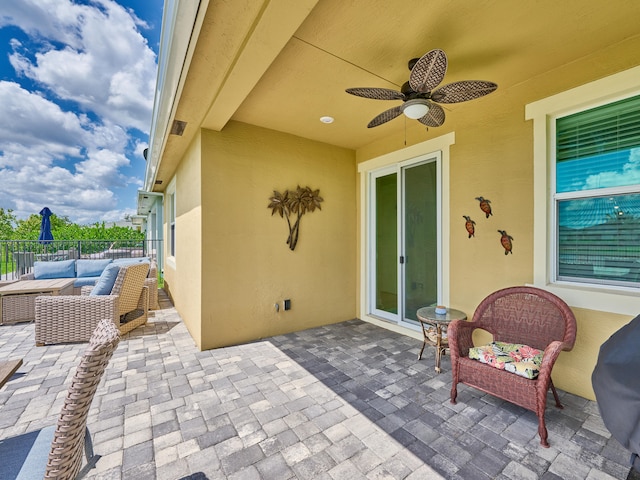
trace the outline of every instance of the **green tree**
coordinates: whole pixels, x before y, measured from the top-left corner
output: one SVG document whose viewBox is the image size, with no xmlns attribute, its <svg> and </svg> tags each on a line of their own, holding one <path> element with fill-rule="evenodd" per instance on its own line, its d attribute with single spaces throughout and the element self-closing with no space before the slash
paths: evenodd
<svg viewBox="0 0 640 480">
<path fill-rule="evenodd" d="M 50 217 L 52 233 L 55 241 L 72 240 L 125 240 L 140 241 L 144 240 L 144 234 L 132 228 L 117 226 L 106 227 L 105 222 L 96 223 L 87 225 L 81 225 L 71 222 L 67 216 L 58 216 L 54 214 Z M 12 234 L 6 237 L 17 240 L 37 240 L 39 236 L 41 223 L 41 216 L 37 214 L 32 214 L 26 219 L 15 221 L 15 217 L 13 216 L 16 226 L 13 230 Z M 1 228 L 3 216 L 0 208 L 0 228 Z"/>
<path fill-rule="evenodd" d="M 12 209 L 5 209 L 0 207 L 0 240 L 8 240 L 12 238 L 14 229 L 17 221 Z"/>
<path fill-rule="evenodd" d="M 17 221 L 17 225 L 14 231 L 13 238 L 15 240 L 36 240 L 38 239 L 41 221 L 40 216 L 35 214 L 31 214 L 27 219 L 21 219 Z"/>
</svg>

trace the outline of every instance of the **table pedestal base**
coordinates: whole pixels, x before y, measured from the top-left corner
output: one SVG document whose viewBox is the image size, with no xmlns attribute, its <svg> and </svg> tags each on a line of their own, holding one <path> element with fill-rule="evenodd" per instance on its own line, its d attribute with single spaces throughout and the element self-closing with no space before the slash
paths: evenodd
<svg viewBox="0 0 640 480">
<path fill-rule="evenodd" d="M 455 319 L 463 320 L 467 318 L 465 313 L 454 309 L 448 309 L 446 314 L 435 314 L 435 307 L 422 307 L 417 312 L 417 317 L 421 325 L 424 339 L 422 347 L 418 356 L 418 360 L 421 360 L 425 346 L 428 344 L 435 347 L 435 371 L 441 374 L 441 367 L 440 367 L 442 355 L 445 354 L 448 347 L 448 343 L 447 339 L 443 339 L 443 331 L 450 322 Z"/>
</svg>

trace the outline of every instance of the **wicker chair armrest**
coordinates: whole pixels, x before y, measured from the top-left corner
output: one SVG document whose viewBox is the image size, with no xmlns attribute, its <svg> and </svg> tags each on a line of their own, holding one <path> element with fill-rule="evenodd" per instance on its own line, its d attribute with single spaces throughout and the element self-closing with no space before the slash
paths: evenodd
<svg viewBox="0 0 640 480">
<path fill-rule="evenodd" d="M 543 355 L 543 359 L 541 365 L 541 373 L 545 370 L 551 371 L 560 353 L 566 345 L 560 341 L 552 341 L 545 349 Z"/>
<path fill-rule="evenodd" d="M 38 316 L 38 311 L 42 312 L 48 309 L 53 309 L 66 308 L 80 310 L 89 306 L 94 310 L 103 304 L 107 312 L 112 310 L 114 303 L 116 306 L 120 297 L 113 295 L 102 295 L 90 296 L 65 295 L 61 296 L 40 296 L 35 299 L 36 317 Z"/>
<path fill-rule="evenodd" d="M 91 292 L 93 290 L 94 286 L 90 285 L 86 285 L 81 287 L 80 295 L 84 296 L 88 296 Z"/>
<path fill-rule="evenodd" d="M 473 345 L 472 336 L 473 332 L 478 326 L 474 324 L 476 322 L 470 322 L 462 320 L 454 320 L 447 326 L 447 332 L 449 348 L 452 356 L 457 358 L 461 357 L 468 356 L 469 350 Z"/>
<path fill-rule="evenodd" d="M 150 268 L 147 277 L 150 279 L 157 279 L 157 264 L 155 260 L 151 260 L 150 264 Z"/>
<path fill-rule="evenodd" d="M 157 276 L 153 277 L 145 278 L 144 285 L 148 288 L 149 298 L 149 309 L 156 309 L 159 307 L 158 302 L 158 283 Z"/>
<path fill-rule="evenodd" d="M 35 278 L 35 274 L 33 273 L 28 273 L 20 276 L 20 280 L 34 280 Z"/>
<path fill-rule="evenodd" d="M 537 384 L 536 393 L 539 405 L 544 405 L 548 390 L 551 384 L 551 375 L 553 367 L 560 353 L 565 346 L 564 342 L 558 341 L 553 341 L 544 350 L 542 363 L 540 369 L 537 379 Z"/>
<path fill-rule="evenodd" d="M 145 284 L 142 289 L 141 294 L 139 298 L 138 304 L 138 308 L 143 310 L 148 311 L 149 305 L 149 287 Z"/>
</svg>

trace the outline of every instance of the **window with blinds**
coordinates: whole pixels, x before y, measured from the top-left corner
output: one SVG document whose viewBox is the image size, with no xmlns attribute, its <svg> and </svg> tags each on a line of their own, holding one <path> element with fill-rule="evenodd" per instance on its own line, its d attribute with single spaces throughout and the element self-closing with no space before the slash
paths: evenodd
<svg viewBox="0 0 640 480">
<path fill-rule="evenodd" d="M 557 223 L 556 238 L 556 280 L 626 286 L 640 286 L 640 95 L 624 100 L 556 119 L 555 202 Z"/>
<path fill-rule="evenodd" d="M 176 203 L 175 192 L 169 194 L 169 253 L 171 257 L 175 257 L 175 232 L 176 210 Z"/>
</svg>

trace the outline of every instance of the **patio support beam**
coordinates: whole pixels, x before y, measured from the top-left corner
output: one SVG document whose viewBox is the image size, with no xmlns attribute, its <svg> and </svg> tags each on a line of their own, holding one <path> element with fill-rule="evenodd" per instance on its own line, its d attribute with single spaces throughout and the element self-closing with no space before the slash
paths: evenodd
<svg viewBox="0 0 640 480">
<path fill-rule="evenodd" d="M 310 13 L 319 0 L 297 0 L 293 2 L 273 2 L 264 0 L 252 24 L 242 26 L 249 29 L 233 56 L 227 58 L 229 63 L 227 72 L 209 108 L 202 126 L 219 132 L 226 124 Z M 218 41 L 223 39 L 215 39 L 214 45 L 223 46 Z M 234 17 L 226 16 L 222 19 L 227 20 Z M 212 2 L 214 8 L 218 2 Z M 212 14 L 213 19 L 220 18 Z"/>
</svg>

